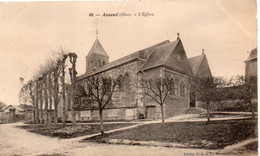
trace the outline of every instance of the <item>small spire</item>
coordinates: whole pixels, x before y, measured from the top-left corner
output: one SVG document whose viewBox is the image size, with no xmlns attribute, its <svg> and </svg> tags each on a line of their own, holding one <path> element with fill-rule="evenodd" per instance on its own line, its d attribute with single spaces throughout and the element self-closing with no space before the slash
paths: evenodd
<svg viewBox="0 0 260 156">
<path fill-rule="evenodd" d="M 96 21 L 96 39 L 98 39 L 98 18 Z"/>
<path fill-rule="evenodd" d="M 96 30 L 96 39 L 98 39 L 98 30 Z"/>
<path fill-rule="evenodd" d="M 180 39 L 180 36 L 179 38 L 180 34 L 178 31 L 177 35 L 177 39 Z"/>
<path fill-rule="evenodd" d="M 204 47 L 202 50 L 202 54 L 204 55 Z"/>
</svg>

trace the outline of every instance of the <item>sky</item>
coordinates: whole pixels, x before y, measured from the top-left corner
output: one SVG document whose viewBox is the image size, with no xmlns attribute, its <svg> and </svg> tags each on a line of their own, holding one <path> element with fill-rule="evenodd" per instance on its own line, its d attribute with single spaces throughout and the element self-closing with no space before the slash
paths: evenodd
<svg viewBox="0 0 260 156">
<path fill-rule="evenodd" d="M 112 61 L 165 40 L 176 41 L 178 31 L 183 44 L 188 58 L 202 54 L 202 48 L 204 48 L 213 76 L 222 76 L 226 78 L 237 75 L 244 75 L 245 71 L 245 66 L 244 62 L 248 56 L 250 51 L 257 46 L 257 37 L 256 4 L 256 0 L 172 0 L 174 1 L 152 2 L 0 2 L 0 56 L 1 60 L 0 67 L 0 100 L 8 104 L 17 105 L 19 92 L 21 85 L 19 79 L 22 76 L 26 81 L 30 80 L 39 68 L 52 53 L 62 47 L 78 54 L 77 69 L 79 75 L 85 73 L 85 58 L 96 38 L 96 30 L 98 30 L 98 38 Z M 118 13 L 131 14 L 132 16 L 110 17 L 95 16 L 93 17 L 89 16 L 90 13 L 99 14 L 107 14 Z M 134 16 L 140 12 L 147 12 L 155 16 Z"/>
</svg>

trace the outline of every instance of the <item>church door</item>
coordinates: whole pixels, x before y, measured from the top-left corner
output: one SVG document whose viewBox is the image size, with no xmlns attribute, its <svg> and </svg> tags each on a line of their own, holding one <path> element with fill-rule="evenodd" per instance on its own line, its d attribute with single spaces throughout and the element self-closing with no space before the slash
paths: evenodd
<svg viewBox="0 0 260 156">
<path fill-rule="evenodd" d="M 151 119 L 155 119 L 156 117 L 156 107 L 154 106 L 147 106 L 146 109 L 146 118 Z"/>
</svg>

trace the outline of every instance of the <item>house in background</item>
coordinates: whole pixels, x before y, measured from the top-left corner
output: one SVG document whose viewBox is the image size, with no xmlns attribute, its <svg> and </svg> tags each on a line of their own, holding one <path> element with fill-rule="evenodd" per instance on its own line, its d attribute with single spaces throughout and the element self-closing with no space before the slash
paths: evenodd
<svg viewBox="0 0 260 156">
<path fill-rule="evenodd" d="M 2 110 L 2 112 L 0 112 L 0 122 L 13 122 L 21 120 L 25 120 L 27 116 L 28 112 L 30 112 L 32 110 L 32 106 L 26 105 L 7 105 L 9 106 L 5 106 Z"/>
<path fill-rule="evenodd" d="M 160 106 L 157 104 L 147 99 L 139 99 L 137 93 L 132 91 L 138 79 L 143 78 L 166 77 L 170 77 L 174 79 L 173 90 L 171 93 L 172 99 L 167 99 L 164 108 L 166 118 L 182 114 L 186 112 L 191 107 L 195 107 L 195 99 L 190 97 L 190 87 L 189 78 L 195 75 L 198 76 L 211 76 L 211 72 L 205 54 L 188 59 L 184 47 L 180 38 L 178 37 L 175 41 L 171 42 L 167 40 L 142 50 L 133 53 L 112 62 L 109 62 L 109 57 L 98 39 L 94 43 L 86 58 L 86 73 L 77 77 L 77 84 L 82 85 L 84 80 L 90 76 L 104 74 L 109 75 L 115 78 L 119 77 L 121 75 L 126 75 L 126 76 L 120 86 L 119 91 L 115 93 L 113 98 L 117 99 L 106 107 L 103 114 L 105 120 L 131 120 L 136 119 L 141 116 L 151 119 L 156 119 L 160 118 L 161 114 Z M 81 97 L 77 100 L 80 105 L 84 105 L 85 111 L 78 115 L 83 117 L 80 119 L 93 120 L 99 120 L 99 115 L 98 110 L 94 104 L 87 100 L 88 97 Z"/>
<path fill-rule="evenodd" d="M 256 76 L 257 78 L 257 48 L 253 49 L 250 53 L 249 56 L 245 62 L 245 77 Z"/>
</svg>

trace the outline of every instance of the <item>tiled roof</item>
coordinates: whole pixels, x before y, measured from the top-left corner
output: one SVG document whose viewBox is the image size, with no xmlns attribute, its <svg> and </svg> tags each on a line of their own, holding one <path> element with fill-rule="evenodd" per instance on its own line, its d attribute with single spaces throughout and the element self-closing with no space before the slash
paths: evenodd
<svg viewBox="0 0 260 156">
<path fill-rule="evenodd" d="M 91 56 L 89 55 L 96 54 L 103 55 L 108 57 L 107 53 L 106 53 L 99 40 L 97 38 L 94 43 L 87 56 L 85 57 Z"/>
<path fill-rule="evenodd" d="M 245 62 L 250 61 L 254 59 L 257 59 L 257 48 L 253 49 L 250 53 L 250 54 L 248 58 Z"/>
<path fill-rule="evenodd" d="M 205 56 L 203 53 L 202 55 L 196 56 L 188 59 L 189 64 L 192 71 L 194 75 L 195 75 L 198 69 L 200 64 L 201 64 L 202 61 L 204 56 Z"/>
</svg>

